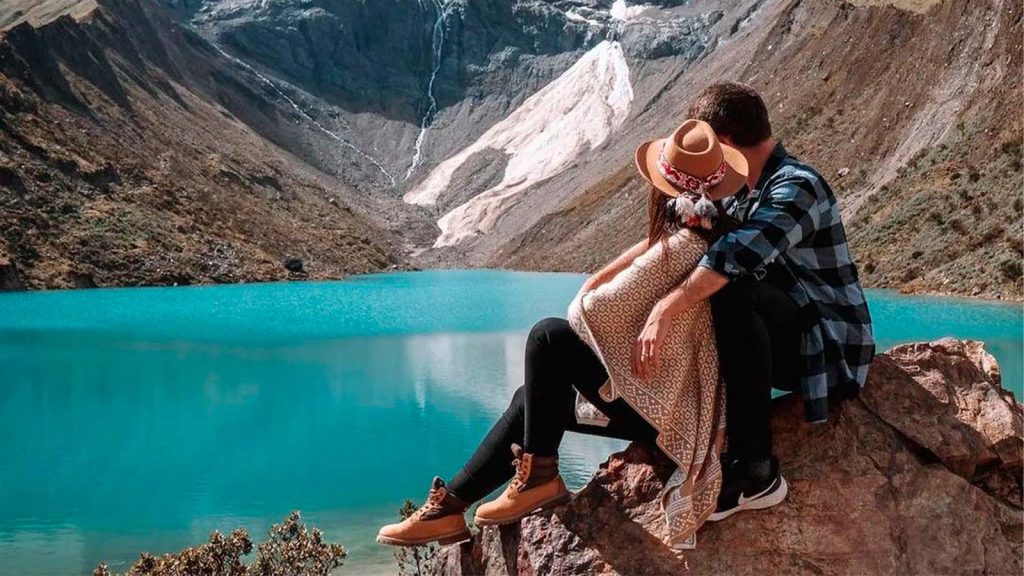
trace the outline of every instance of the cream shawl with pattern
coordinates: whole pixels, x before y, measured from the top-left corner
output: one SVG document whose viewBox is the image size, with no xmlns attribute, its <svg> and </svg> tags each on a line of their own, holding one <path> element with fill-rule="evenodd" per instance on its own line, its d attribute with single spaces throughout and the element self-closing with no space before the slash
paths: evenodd
<svg viewBox="0 0 1024 576">
<path fill-rule="evenodd" d="M 724 438 L 725 410 L 724 386 L 720 383 L 717 352 L 709 304 L 704 301 L 673 319 L 661 350 L 659 371 L 647 382 L 632 376 L 631 356 L 635 341 L 655 303 L 680 284 L 695 267 L 707 249 L 707 243 L 692 230 L 682 229 L 649 249 L 608 283 L 578 296 L 569 309 L 569 321 L 574 330 L 597 353 L 609 373 L 609 380 L 599 391 L 608 402 L 621 397 L 659 431 L 657 445 L 678 467 L 663 493 L 661 502 L 667 523 L 669 544 L 677 548 L 693 548 L 697 530 L 715 509 L 722 478 L 719 456 Z"/>
</svg>

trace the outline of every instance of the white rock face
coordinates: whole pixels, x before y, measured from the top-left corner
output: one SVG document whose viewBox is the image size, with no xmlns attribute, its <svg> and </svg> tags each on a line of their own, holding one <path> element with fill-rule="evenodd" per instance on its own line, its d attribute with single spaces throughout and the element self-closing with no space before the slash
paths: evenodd
<svg viewBox="0 0 1024 576">
<path fill-rule="evenodd" d="M 581 152 L 599 147 L 619 128 L 628 116 L 633 95 L 628 66 L 620 43 L 606 40 L 594 47 L 558 78 L 533 95 L 505 119 L 492 127 L 475 142 L 439 165 L 420 183 L 403 197 L 407 203 L 433 205 L 449 186 L 452 176 L 473 154 L 488 149 L 500 150 L 510 157 L 501 182 L 444 215 L 437 223 L 442 232 L 434 245 L 438 247 L 454 245 L 491 230 L 500 215 L 516 202 L 516 194 L 565 170 Z"/>
<path fill-rule="evenodd" d="M 573 10 L 569 10 L 564 13 L 568 19 L 573 21 L 585 23 L 591 26 L 599 27 L 604 26 L 604 23 L 593 19 L 588 18 L 579 13 Z"/>
</svg>

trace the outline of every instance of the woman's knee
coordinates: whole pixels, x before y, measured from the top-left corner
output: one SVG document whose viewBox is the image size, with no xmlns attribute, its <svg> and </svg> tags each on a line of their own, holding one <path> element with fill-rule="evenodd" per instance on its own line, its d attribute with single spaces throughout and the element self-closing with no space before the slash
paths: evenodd
<svg viewBox="0 0 1024 576">
<path fill-rule="evenodd" d="M 533 349 L 552 345 L 570 336 L 575 336 L 567 320 L 563 318 L 550 317 L 537 322 L 531 329 L 527 342 L 527 352 Z"/>
</svg>

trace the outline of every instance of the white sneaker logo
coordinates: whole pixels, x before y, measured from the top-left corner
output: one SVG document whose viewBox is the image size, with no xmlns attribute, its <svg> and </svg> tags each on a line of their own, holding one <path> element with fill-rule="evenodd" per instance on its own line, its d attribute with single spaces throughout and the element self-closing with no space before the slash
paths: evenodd
<svg viewBox="0 0 1024 576">
<path fill-rule="evenodd" d="M 738 501 L 738 506 L 742 506 L 749 502 L 757 499 L 763 496 L 768 493 L 775 484 L 775 481 L 771 485 L 759 493 L 752 496 L 753 497 L 747 498 L 745 496 L 741 491 Z"/>
</svg>

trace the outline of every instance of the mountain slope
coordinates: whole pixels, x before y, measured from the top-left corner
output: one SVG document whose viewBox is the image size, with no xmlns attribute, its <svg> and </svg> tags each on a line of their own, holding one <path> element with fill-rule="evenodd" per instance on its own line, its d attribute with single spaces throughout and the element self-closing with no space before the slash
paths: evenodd
<svg viewBox="0 0 1024 576">
<path fill-rule="evenodd" d="M 23 22 L 27 22 L 34 25 L 45 23 L 65 14 L 77 19 L 86 16 L 97 6 L 95 0 L 6 0 L 4 9 L 0 15 L 0 29 L 7 28 Z"/>
<path fill-rule="evenodd" d="M 418 266 L 484 266 L 585 271 L 594 269 L 644 233 L 644 189 L 630 166 L 637 144 L 675 128 L 697 90 L 720 78 L 750 82 L 766 95 L 777 131 L 792 152 L 819 167 L 840 198 L 855 255 L 867 285 L 1016 298 L 1022 294 L 1021 7 L 1014 0 L 738 0 L 660 0 L 642 5 L 610 0 L 160 0 L 50 0 L 19 0 L 1 5 L 0 116 L 1 285 L 68 286 L 80 277 L 107 284 L 245 280 L 282 277 L 281 260 L 294 255 L 309 260 L 311 274 L 325 277 L 408 262 Z"/>
<path fill-rule="evenodd" d="M 770 0 L 750 3 L 750 19 L 676 81 L 667 85 L 660 99 L 627 121 L 650 126 L 649 134 L 667 133 L 685 111 L 686 104 L 698 88 L 719 77 L 749 82 L 766 94 L 777 133 L 794 153 L 819 167 L 839 195 L 854 251 L 868 285 L 898 288 L 1020 298 L 1021 294 L 1021 191 L 1024 187 L 1021 165 L 1021 5 L 1015 2 L 950 0 L 933 4 L 925 13 L 873 2 L 868 8 L 842 3 Z M 627 165 L 632 141 L 620 147 L 620 170 L 583 188 L 530 228 L 496 249 L 483 263 L 539 269 L 593 269 L 643 235 L 641 220 L 643 186 Z"/>
<path fill-rule="evenodd" d="M 502 220 L 496 232 L 507 235 L 510 222 L 518 230 L 543 213 L 561 195 L 521 196 L 519 192 L 570 168 L 579 154 L 603 146 L 626 118 L 633 95 L 645 100 L 659 91 L 664 81 L 707 49 L 705 33 L 723 14 L 711 5 L 694 11 L 678 0 L 662 0 L 650 5 L 629 6 L 624 0 L 509 0 L 355 3 L 324 0 L 297 1 L 201 0 L 178 5 L 179 14 L 205 37 L 241 59 L 307 93 L 329 109 L 355 145 L 377 159 L 392 177 L 387 192 L 414 204 L 413 211 L 437 223 L 433 241 L 414 243 L 416 248 L 455 248 L 430 252 L 417 260 L 429 265 L 466 262 L 459 252 Z M 608 108 L 611 113 L 606 123 L 587 116 L 586 111 Z M 555 137 L 556 132 L 577 133 L 579 138 Z M 318 166 L 316 158 L 296 152 Z"/>
<path fill-rule="evenodd" d="M 628 156 L 624 152 L 643 127 L 642 114 L 663 97 L 666 85 L 674 81 L 717 44 L 719 35 L 743 15 L 726 3 L 689 3 L 679 6 L 628 6 L 621 1 L 588 13 L 587 24 L 605 40 L 580 55 L 575 64 L 507 116 L 522 118 L 522 124 L 533 127 L 529 141 L 516 142 L 512 150 L 502 145 L 488 149 L 512 154 L 515 161 L 500 169 L 504 172 L 497 189 L 491 181 L 453 181 L 437 203 L 441 233 L 433 248 L 420 257 L 431 265 L 458 263 L 485 264 L 500 253 L 502 245 L 538 222 L 543 217 L 578 196 L 584 183 L 595 181 Z M 621 62 L 615 66 L 588 66 L 587 61 L 600 61 L 604 46 L 611 46 Z M 473 198 L 454 207 L 444 199 L 457 195 Z M 535 101 L 540 96 L 548 99 L 542 106 Z M 590 133 L 594 134 L 578 140 L 573 136 Z M 430 185 L 435 173 L 430 173 L 425 184 Z M 414 199 L 422 183 L 410 193 Z M 453 224 L 458 233 L 448 233 Z M 605 109 L 615 112 L 606 116 Z"/>
<path fill-rule="evenodd" d="M 199 37 L 173 24 L 155 5 L 133 0 L 100 0 L 99 7 L 76 20 L 66 15 L 36 26 L 23 22 L 0 35 L 0 258 L 5 285 L 35 288 L 269 280 L 304 274 L 285 269 L 283 260 L 300 257 L 309 276 L 320 278 L 377 270 L 400 262 L 399 252 L 362 211 L 370 211 L 349 190 L 261 138 L 227 108 L 253 109 L 272 119 L 283 112 Z"/>
<path fill-rule="evenodd" d="M 504 207 L 517 193 L 566 169 L 580 153 L 603 144 L 621 125 L 627 116 L 633 95 L 629 79 L 629 70 L 620 43 L 605 40 L 587 52 L 567 71 L 528 99 L 509 116 L 493 126 L 475 142 L 433 169 L 428 177 L 405 195 L 405 201 L 420 204 L 434 204 L 451 187 L 453 174 L 475 154 L 490 149 L 504 153 L 506 166 L 501 181 L 452 209 L 437 222 L 443 234 L 434 242 L 437 247 L 449 246 L 492 230 Z"/>
</svg>

